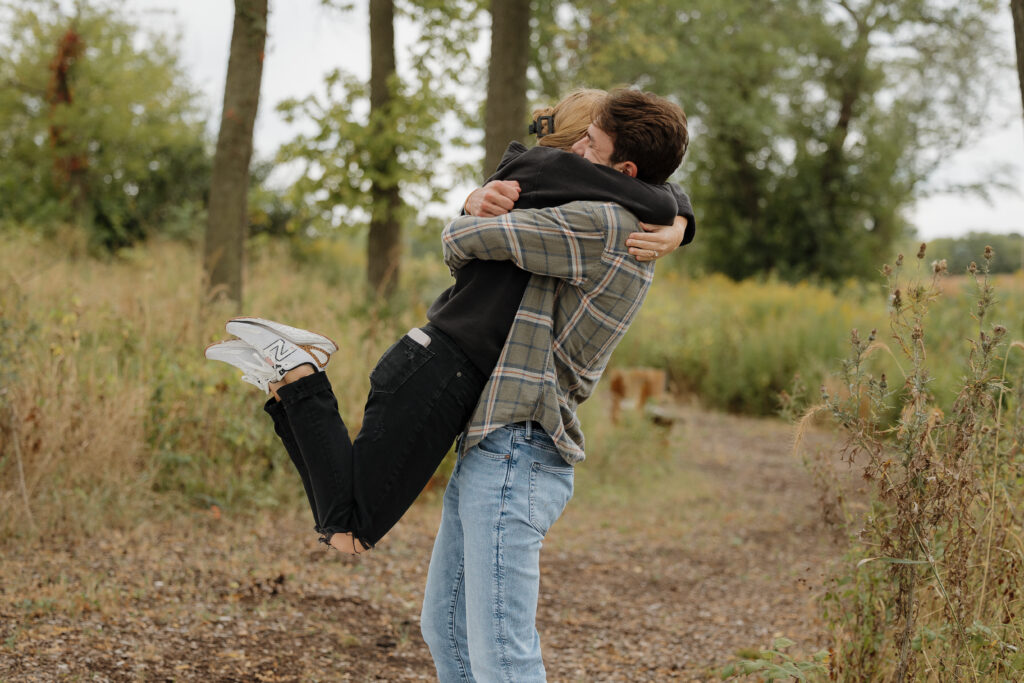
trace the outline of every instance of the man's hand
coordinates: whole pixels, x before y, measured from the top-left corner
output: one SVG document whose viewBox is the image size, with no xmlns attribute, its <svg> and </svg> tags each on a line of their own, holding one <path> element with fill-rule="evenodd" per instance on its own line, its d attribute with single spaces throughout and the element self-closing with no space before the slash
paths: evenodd
<svg viewBox="0 0 1024 683">
<path fill-rule="evenodd" d="M 626 242 L 629 253 L 635 257 L 637 261 L 642 262 L 652 261 L 662 257 L 672 252 L 679 247 L 685 236 L 685 232 L 688 222 L 685 217 L 677 216 L 672 225 L 663 226 L 639 223 L 644 231 L 630 234 Z"/>
<path fill-rule="evenodd" d="M 494 217 L 507 213 L 512 209 L 520 194 L 520 187 L 517 181 L 494 180 L 475 190 L 469 196 L 464 205 L 465 213 L 479 217 Z"/>
</svg>

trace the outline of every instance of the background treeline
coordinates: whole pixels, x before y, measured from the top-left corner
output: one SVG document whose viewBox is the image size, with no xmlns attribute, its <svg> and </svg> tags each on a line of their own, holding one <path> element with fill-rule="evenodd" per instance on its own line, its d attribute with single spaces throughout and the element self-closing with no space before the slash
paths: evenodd
<svg viewBox="0 0 1024 683">
<path fill-rule="evenodd" d="M 986 246 L 990 246 L 1000 255 L 1000 259 L 992 264 L 991 273 L 1011 273 L 1024 269 L 1024 238 L 1019 234 L 996 234 L 981 232 L 971 232 L 964 236 L 953 238 L 939 238 L 929 242 L 929 253 L 938 258 L 947 259 L 950 273 L 963 275 L 972 262 L 977 262 L 980 254 L 983 254 Z"/>
<path fill-rule="evenodd" d="M 692 272 L 721 272 L 734 279 L 768 273 L 792 281 L 808 277 L 836 280 L 873 274 L 879 260 L 909 231 L 904 215 L 944 158 L 969 144 L 987 122 L 994 85 L 1010 61 L 991 35 L 1007 19 L 1002 3 L 902 0 L 854 0 L 633 2 L 511 2 L 529 22 L 529 41 L 505 50 L 526 49 L 526 99 L 549 104 L 573 87 L 635 85 L 670 96 L 688 111 L 694 142 L 676 179 L 692 194 L 702 235 L 685 258 Z M 21 229 L 52 231 L 56 224 L 75 224 L 87 231 L 94 246 L 110 251 L 157 233 L 198 237 L 203 226 L 213 147 L 198 93 L 185 76 L 180 59 L 181 44 L 170 35 L 143 29 L 121 3 L 28 1 L 1 5 L 0 56 L 0 219 Z M 364 239 L 383 202 L 403 249 L 386 245 L 391 267 L 418 244 L 432 245 L 447 188 L 484 177 L 488 170 L 463 151 L 454 157 L 468 162 L 437 163 L 448 152 L 477 148 L 487 111 L 528 110 L 500 88 L 483 97 L 489 65 L 474 62 L 469 51 L 502 3 L 403 1 L 394 4 L 392 14 L 416 27 L 417 40 L 395 49 L 407 50 L 411 67 L 386 79 L 386 104 L 371 107 L 371 86 L 336 65 L 324 64 L 324 93 L 279 103 L 277 112 L 302 130 L 270 159 L 257 160 L 250 197 L 250 231 L 304 238 Z M 265 183 L 270 168 L 290 168 L 290 182 Z M 516 128 L 525 139 L 525 116 Z"/>
</svg>

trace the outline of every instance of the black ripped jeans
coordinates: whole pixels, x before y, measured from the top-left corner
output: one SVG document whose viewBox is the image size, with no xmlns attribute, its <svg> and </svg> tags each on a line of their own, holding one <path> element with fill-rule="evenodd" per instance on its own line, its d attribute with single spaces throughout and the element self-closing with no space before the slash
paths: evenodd
<svg viewBox="0 0 1024 683">
<path fill-rule="evenodd" d="M 352 441 L 338 411 L 337 402 L 326 375 L 319 372 L 279 388 L 280 401 L 271 399 L 264 406 L 301 478 L 321 540 L 328 544 L 333 533 L 350 532 L 366 549 L 376 544 L 397 522 L 420 493 L 471 416 L 487 379 L 448 336 L 429 324 L 421 329 L 432 339 L 427 348 L 406 335 L 386 351 L 370 375 L 370 389 L 359 434 Z"/>
</svg>

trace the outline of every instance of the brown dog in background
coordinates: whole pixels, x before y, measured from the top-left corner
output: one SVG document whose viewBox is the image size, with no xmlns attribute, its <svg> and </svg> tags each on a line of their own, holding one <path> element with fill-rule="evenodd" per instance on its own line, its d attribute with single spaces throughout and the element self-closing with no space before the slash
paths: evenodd
<svg viewBox="0 0 1024 683">
<path fill-rule="evenodd" d="M 649 399 L 660 400 L 666 395 L 667 375 L 666 370 L 646 367 L 614 369 L 609 372 L 609 383 L 611 394 L 611 406 L 610 411 L 611 421 L 617 425 L 623 408 L 634 408 L 641 411 Z"/>
</svg>

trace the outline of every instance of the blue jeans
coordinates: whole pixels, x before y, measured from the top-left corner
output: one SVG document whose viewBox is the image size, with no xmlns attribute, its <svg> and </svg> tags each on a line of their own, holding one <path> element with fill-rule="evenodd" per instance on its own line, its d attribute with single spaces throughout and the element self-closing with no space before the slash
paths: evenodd
<svg viewBox="0 0 1024 683">
<path fill-rule="evenodd" d="M 537 423 L 520 423 L 498 429 L 459 459 L 446 490 L 440 527 L 431 557 L 420 624 L 441 681 L 505 681 L 519 683 L 546 680 L 535 621 L 540 578 L 539 557 L 542 541 L 551 525 L 558 519 L 573 492 L 573 468 L 562 459 L 550 438 Z"/>
</svg>

